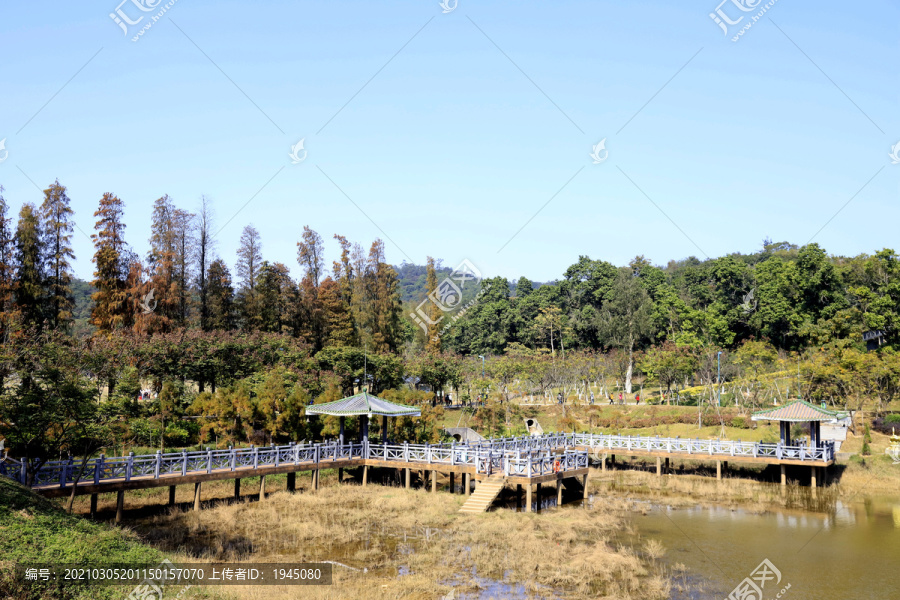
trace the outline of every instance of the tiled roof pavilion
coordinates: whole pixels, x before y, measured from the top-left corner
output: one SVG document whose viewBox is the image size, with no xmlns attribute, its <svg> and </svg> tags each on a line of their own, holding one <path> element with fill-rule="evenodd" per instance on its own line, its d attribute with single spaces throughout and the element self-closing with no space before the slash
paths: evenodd
<svg viewBox="0 0 900 600">
<path fill-rule="evenodd" d="M 787 446 L 792 445 L 791 434 L 791 423 L 809 423 L 810 441 L 811 446 L 819 446 L 821 438 L 820 425 L 822 421 L 832 421 L 844 418 L 847 414 L 827 409 L 799 399 L 783 406 L 756 412 L 751 417 L 753 421 L 769 420 L 779 422 L 781 443 Z"/>
<path fill-rule="evenodd" d="M 325 415 L 338 416 L 340 420 L 339 442 L 343 445 L 345 436 L 344 427 L 344 418 L 350 416 L 360 416 L 360 440 L 368 440 L 369 428 L 369 419 L 374 415 L 382 415 L 382 441 L 387 443 L 387 417 L 415 416 L 421 416 L 420 408 L 394 403 L 369 394 L 364 390 L 358 394 L 333 402 L 307 406 L 306 415 Z"/>
<path fill-rule="evenodd" d="M 306 414 L 315 415 L 349 416 L 378 415 L 395 417 L 400 416 L 420 416 L 422 412 L 418 408 L 386 401 L 364 391 L 355 395 L 336 401 L 306 407 Z"/>
<path fill-rule="evenodd" d="M 783 406 L 756 412 L 751 417 L 753 421 L 766 420 L 778 421 L 799 422 L 830 421 L 842 418 L 847 414 L 829 410 L 802 400 L 797 399 Z"/>
</svg>

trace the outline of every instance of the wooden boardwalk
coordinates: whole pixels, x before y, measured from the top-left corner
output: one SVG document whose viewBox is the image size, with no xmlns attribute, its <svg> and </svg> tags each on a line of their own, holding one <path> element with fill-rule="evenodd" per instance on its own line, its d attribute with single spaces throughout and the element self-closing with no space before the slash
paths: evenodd
<svg viewBox="0 0 900 600">
<path fill-rule="evenodd" d="M 606 469 L 607 460 L 615 461 L 615 456 L 656 457 L 658 475 L 672 458 L 715 461 L 719 478 L 729 462 L 750 462 L 781 465 L 783 485 L 786 465 L 811 466 L 813 486 L 819 471 L 834 463 L 834 443 L 826 441 L 816 448 L 732 441 L 580 434 L 550 434 L 538 436 L 490 439 L 476 442 L 445 444 L 375 444 L 370 442 L 305 444 L 155 454 L 91 459 L 79 483 L 73 482 L 81 465 L 72 460 L 47 462 L 35 473 L 32 489 L 48 498 L 71 495 L 92 495 L 92 509 L 96 508 L 96 494 L 118 492 L 119 519 L 125 491 L 168 486 L 172 504 L 176 485 L 195 484 L 194 507 L 199 508 L 202 482 L 233 479 L 237 496 L 242 478 L 260 477 L 260 495 L 265 495 L 265 476 L 284 473 L 288 474 L 288 490 L 295 490 L 296 472 L 310 472 L 314 488 L 318 487 L 318 472 L 323 469 L 362 468 L 362 484 L 367 485 L 369 468 L 389 468 L 404 471 L 407 488 L 413 471 L 431 472 L 431 488 L 435 493 L 438 473 L 449 476 L 452 490 L 454 478 L 458 476 L 467 495 L 475 482 L 489 481 L 494 492 L 486 488 L 479 504 L 472 499 L 472 508 L 479 512 L 487 509 L 504 485 L 525 486 L 530 502 L 532 487 L 555 481 L 561 502 L 563 480 L 577 481 L 586 496 L 588 470 L 592 459 Z M 24 483 L 26 479 L 26 462 L 8 459 L 0 465 L 0 474 Z"/>
</svg>

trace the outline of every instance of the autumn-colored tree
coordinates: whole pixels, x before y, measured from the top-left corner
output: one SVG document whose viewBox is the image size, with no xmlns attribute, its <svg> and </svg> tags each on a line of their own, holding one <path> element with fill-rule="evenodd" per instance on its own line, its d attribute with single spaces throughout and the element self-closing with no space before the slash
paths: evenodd
<svg viewBox="0 0 900 600">
<path fill-rule="evenodd" d="M 95 267 L 93 285 L 97 291 L 92 294 L 93 305 L 90 322 L 102 333 L 130 326 L 134 313 L 127 304 L 127 281 L 130 268 L 129 257 L 124 237 L 125 225 L 122 220 L 124 204 L 118 197 L 111 193 L 105 193 L 100 201 L 98 210 L 94 214 L 98 219 L 95 225 L 96 233 L 91 236 L 95 247 L 94 261 Z"/>
<path fill-rule="evenodd" d="M 15 259 L 15 290 L 14 295 L 15 309 L 24 327 L 33 327 L 39 330 L 43 327 L 44 319 L 43 311 L 45 298 L 44 285 L 43 243 L 39 221 L 34 205 L 25 203 L 20 210 L 15 237 L 16 254 Z"/>
<path fill-rule="evenodd" d="M 271 264 L 264 260 L 259 271 L 255 288 L 258 302 L 259 318 L 259 328 L 263 331 L 278 333 L 292 333 L 295 320 L 294 316 L 298 293 L 296 285 L 290 277 L 287 267 L 281 263 Z"/>
<path fill-rule="evenodd" d="M 355 334 L 352 320 L 349 309 L 343 300 L 339 283 L 328 277 L 321 282 L 319 289 L 319 298 L 323 313 L 324 327 L 324 346 L 352 346 L 355 342 Z"/>
<path fill-rule="evenodd" d="M 371 246 L 368 262 L 368 274 L 372 281 L 371 285 L 373 310 L 372 336 L 375 351 L 380 353 L 395 352 L 401 344 L 401 325 L 400 316 L 401 310 L 398 275 L 392 266 L 386 263 L 383 240 L 376 239 Z"/>
<path fill-rule="evenodd" d="M 243 229 L 237 254 L 238 259 L 236 267 L 239 283 L 237 300 L 240 308 L 242 327 L 247 330 L 259 329 L 259 311 L 255 288 L 260 269 L 263 261 L 261 251 L 261 242 L 259 233 L 252 225 L 248 225 Z"/>
<path fill-rule="evenodd" d="M 169 331 L 178 319 L 180 307 L 180 292 L 176 275 L 177 245 L 177 210 L 168 195 L 164 195 L 155 201 L 152 215 L 151 226 L 150 251 L 148 257 L 149 282 L 155 304 L 152 314 L 145 315 L 148 331 Z"/>
<path fill-rule="evenodd" d="M 51 329 L 67 328 L 73 320 L 74 299 L 71 286 L 72 280 L 72 268 L 71 263 L 75 258 L 71 243 L 74 226 L 72 219 L 73 212 L 65 188 L 57 180 L 44 191 L 44 200 L 40 208 L 41 233 L 43 238 L 46 302 L 47 311 L 45 316 Z"/>
</svg>

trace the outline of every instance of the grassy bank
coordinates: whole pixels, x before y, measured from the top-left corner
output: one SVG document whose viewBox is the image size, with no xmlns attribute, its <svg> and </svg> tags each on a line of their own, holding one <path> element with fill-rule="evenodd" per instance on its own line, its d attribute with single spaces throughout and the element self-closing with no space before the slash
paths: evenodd
<svg viewBox="0 0 900 600">
<path fill-rule="evenodd" d="M 97 565 L 113 563 L 157 563 L 167 557 L 166 553 L 147 545 L 133 532 L 103 524 L 95 523 L 78 516 L 65 513 L 54 503 L 39 496 L 18 484 L 0 476 L 0 593 L 0 597 L 21 600 L 60 598 L 83 600 L 121 599 L 130 592 L 130 588 L 118 587 L 66 587 L 51 583 L 30 582 L 26 584 L 15 582 L 14 568 L 17 563 L 36 564 L 58 563 L 63 564 Z M 207 598 L 209 594 L 199 589 L 191 589 L 181 598 Z"/>
<path fill-rule="evenodd" d="M 333 587 L 303 587 L 303 598 L 437 598 L 456 590 L 457 596 L 500 585 L 519 586 L 519 593 L 532 597 L 647 599 L 668 597 L 668 576 L 658 562 L 660 548 L 640 556 L 612 541 L 624 527 L 626 502 L 610 502 L 585 510 L 548 511 L 538 515 L 499 510 L 476 517 L 457 513 L 464 497 L 391 487 L 346 484 L 326 486 L 316 492 L 275 493 L 263 502 L 224 502 L 209 510 L 194 512 L 183 508 L 142 520 L 135 528 L 143 538 L 164 551 L 184 551 L 201 560 L 244 560 L 282 562 L 334 560 L 347 566 L 335 566 Z M 229 594 L 241 599 L 297 598 L 297 587 L 226 588 Z"/>
</svg>

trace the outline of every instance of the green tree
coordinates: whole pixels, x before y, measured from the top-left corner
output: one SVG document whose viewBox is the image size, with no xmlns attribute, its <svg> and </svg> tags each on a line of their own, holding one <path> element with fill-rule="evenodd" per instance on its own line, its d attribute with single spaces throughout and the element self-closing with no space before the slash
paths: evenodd
<svg viewBox="0 0 900 600">
<path fill-rule="evenodd" d="M 45 299 L 44 285 L 43 241 L 39 220 L 36 214 L 34 205 L 26 203 L 21 207 L 15 237 L 16 255 L 15 290 L 14 295 L 16 310 L 21 317 L 22 323 L 25 327 L 32 327 L 39 330 L 43 327 Z"/>
<path fill-rule="evenodd" d="M 598 328 L 608 344 L 622 349 L 627 354 L 628 362 L 625 378 L 625 390 L 629 395 L 632 390 L 632 378 L 634 367 L 634 351 L 637 345 L 647 338 L 652 333 L 652 306 L 650 297 L 637 276 L 633 275 L 629 269 L 621 269 L 609 293 L 609 299 L 598 319 Z"/>
<path fill-rule="evenodd" d="M 71 243 L 72 233 L 74 229 L 73 214 L 65 188 L 56 180 L 44 193 L 44 200 L 40 208 L 40 217 L 43 251 L 47 311 L 45 316 L 51 328 L 68 328 L 72 321 L 72 311 L 74 307 L 74 300 L 71 287 L 72 279 L 72 270 L 71 263 L 75 258 Z"/>
</svg>

